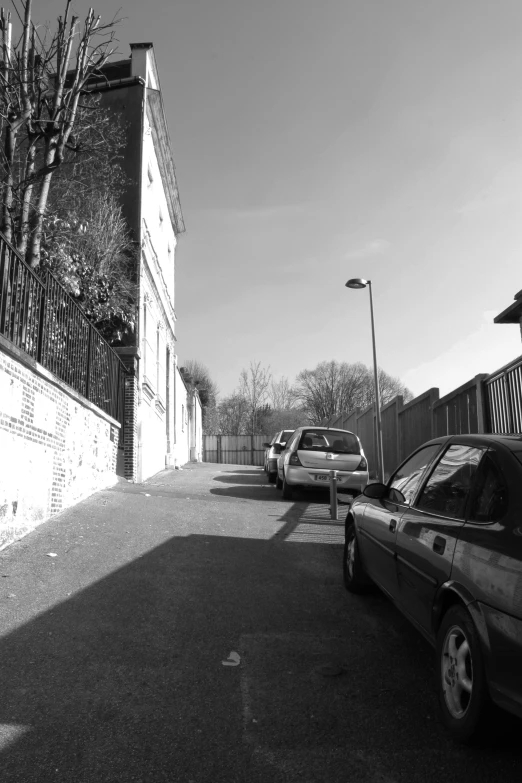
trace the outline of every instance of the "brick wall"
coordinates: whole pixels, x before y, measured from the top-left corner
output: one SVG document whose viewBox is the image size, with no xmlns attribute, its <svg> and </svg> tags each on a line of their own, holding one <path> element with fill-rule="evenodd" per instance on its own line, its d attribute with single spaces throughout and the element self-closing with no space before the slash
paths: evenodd
<svg viewBox="0 0 522 783">
<path fill-rule="evenodd" d="M 116 483 L 116 470 L 119 424 L 57 380 L 48 372 L 28 358 L 6 349 L 3 340 L 0 344 L 0 549 L 19 538 L 53 514 L 64 509 L 96 491 Z"/>
</svg>

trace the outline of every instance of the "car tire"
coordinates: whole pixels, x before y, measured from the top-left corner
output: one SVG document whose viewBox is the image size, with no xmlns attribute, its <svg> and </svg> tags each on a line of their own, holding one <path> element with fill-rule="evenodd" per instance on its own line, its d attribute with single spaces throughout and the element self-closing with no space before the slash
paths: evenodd
<svg viewBox="0 0 522 783">
<path fill-rule="evenodd" d="M 293 491 L 291 486 L 287 483 L 285 475 L 283 473 L 282 492 L 283 499 L 287 500 L 291 500 L 292 499 Z"/>
<path fill-rule="evenodd" d="M 278 474 L 277 472 L 276 477 L 276 488 L 280 490 L 282 489 L 283 485 L 283 483 Z"/>
<path fill-rule="evenodd" d="M 362 594 L 368 591 L 371 583 L 363 568 L 358 549 L 358 544 L 356 535 L 355 524 L 352 517 L 348 517 L 345 524 L 345 538 L 343 558 L 343 578 L 345 587 L 349 592 L 357 594 Z"/>
<path fill-rule="evenodd" d="M 442 721 L 453 738 L 462 743 L 469 743 L 475 741 L 481 737 L 487 725 L 488 706 L 490 702 L 480 641 L 471 616 L 464 606 L 458 604 L 450 607 L 443 618 L 437 635 L 436 662 L 437 690 Z"/>
<path fill-rule="evenodd" d="M 268 473 L 268 482 L 271 483 L 275 483 L 276 481 L 277 473 L 275 472 L 270 472 L 272 473 Z"/>
</svg>

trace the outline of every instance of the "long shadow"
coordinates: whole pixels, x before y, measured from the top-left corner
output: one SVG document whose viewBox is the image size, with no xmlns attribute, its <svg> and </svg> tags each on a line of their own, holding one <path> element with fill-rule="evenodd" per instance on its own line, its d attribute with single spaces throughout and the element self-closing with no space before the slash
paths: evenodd
<svg viewBox="0 0 522 783">
<path fill-rule="evenodd" d="M 218 487 L 209 489 L 211 494 L 224 497 L 235 498 L 246 500 L 266 501 L 273 502 L 282 499 L 273 486 L 255 485 L 249 484 L 245 486 L 234 484 L 233 486 L 225 488 Z"/>
<path fill-rule="evenodd" d="M 354 761 L 350 748 L 375 756 L 392 748 L 402 767 L 401 781 L 438 780 L 425 772 L 438 769 L 441 758 L 455 781 L 520 780 L 521 751 L 517 737 L 505 743 L 502 756 L 483 747 L 473 751 L 456 748 L 425 716 L 433 706 L 428 652 L 416 633 L 400 619 L 387 601 L 349 601 L 339 582 L 324 577 L 337 572 L 337 558 L 331 547 L 204 535 L 173 538 L 0 639 L 2 698 L 0 702 L 0 740 L 12 733 L 12 742 L 0 753 L 1 783 L 131 783 L 232 781 L 339 780 L 339 769 Z M 345 676 L 333 680 L 314 679 L 314 667 L 330 643 L 344 658 Z M 269 753 L 289 753 L 295 777 L 261 761 L 256 748 L 267 748 Z M 314 752 L 325 768 L 304 778 L 300 757 Z M 244 659 L 240 667 L 230 669 L 221 664 L 235 649 Z"/>
<path fill-rule="evenodd" d="M 268 479 L 264 473 L 260 473 L 244 475 L 233 473 L 228 473 L 225 475 L 218 475 L 213 477 L 213 481 L 232 484 L 259 485 L 259 483 L 268 484 Z"/>
<path fill-rule="evenodd" d="M 220 463 L 205 463 L 207 466 L 211 465 L 222 471 L 233 474 L 263 475 L 264 473 L 261 466 L 254 469 L 249 469 L 247 470 L 243 469 L 239 470 L 233 467 L 226 464 Z"/>
</svg>

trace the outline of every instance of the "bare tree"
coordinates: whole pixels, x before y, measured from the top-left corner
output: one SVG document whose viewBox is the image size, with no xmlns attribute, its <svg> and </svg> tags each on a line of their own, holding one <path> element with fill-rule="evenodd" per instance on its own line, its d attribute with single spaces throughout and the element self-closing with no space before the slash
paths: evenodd
<svg viewBox="0 0 522 783">
<path fill-rule="evenodd" d="M 298 396 L 311 421 L 316 424 L 327 418 L 343 413 L 351 412 L 358 407 L 363 408 L 374 403 L 374 375 L 372 370 L 360 362 L 355 364 L 341 363 L 333 360 L 319 363 L 314 370 L 303 370 L 297 375 L 296 386 Z M 385 404 L 398 394 L 402 394 L 410 400 L 412 395 L 398 379 L 390 376 L 379 368 L 379 381 L 381 396 L 381 405 Z"/>
<path fill-rule="evenodd" d="M 82 149 L 78 132 L 85 123 L 95 122 L 96 101 L 87 97 L 89 79 L 96 75 L 114 52 L 114 29 L 118 19 L 103 25 L 91 7 L 81 25 L 78 16 L 71 15 L 71 0 L 66 0 L 64 15 L 58 18 L 57 30 L 40 35 L 32 21 L 32 0 L 22 0 L 23 12 L 21 36 L 15 45 L 10 13 L 2 9 L 0 15 L 2 61 L 0 69 L 0 170 L 2 203 L 0 227 L 8 239 L 14 242 L 32 268 L 39 264 L 43 225 L 53 176 L 57 169 Z"/>
<path fill-rule="evenodd" d="M 385 372 L 382 368 L 378 368 L 378 379 L 381 403 L 381 406 L 385 405 L 395 397 L 399 395 L 403 397 L 403 401 L 407 402 L 413 399 L 413 394 L 398 377 L 392 376 Z M 367 407 L 375 402 L 375 386 L 373 370 L 367 370 L 371 376 L 371 383 L 369 382 L 359 404 L 360 407 Z"/>
<path fill-rule="evenodd" d="M 250 417 L 249 414 L 249 401 L 238 392 L 237 391 L 220 401 L 217 408 L 219 419 L 219 433 L 227 435 L 237 435 L 246 434 L 249 428 Z"/>
<path fill-rule="evenodd" d="M 368 380 L 368 370 L 362 363 L 350 364 L 333 361 L 320 362 L 314 370 L 304 370 L 299 373 L 296 379 L 296 387 L 298 396 L 313 423 L 317 424 L 324 419 L 356 407 L 366 384 Z"/>
<path fill-rule="evenodd" d="M 260 362 L 251 362 L 248 370 L 245 369 L 241 370 L 239 391 L 240 395 L 247 400 L 250 426 L 250 434 L 256 434 L 256 422 L 259 409 L 267 402 L 269 394 L 270 383 L 272 378 L 270 368 L 263 368 Z"/>
<path fill-rule="evenodd" d="M 270 383 L 268 396 L 271 407 L 275 410 L 289 410 L 296 406 L 298 402 L 296 390 L 291 385 L 288 379 L 289 378 L 283 377 L 276 381 L 273 377 Z"/>
</svg>

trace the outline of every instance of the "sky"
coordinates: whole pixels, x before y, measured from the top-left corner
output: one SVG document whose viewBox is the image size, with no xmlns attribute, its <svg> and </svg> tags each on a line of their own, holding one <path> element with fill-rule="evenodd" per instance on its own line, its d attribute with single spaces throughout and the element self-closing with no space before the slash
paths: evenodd
<svg viewBox="0 0 522 783">
<path fill-rule="evenodd" d="M 187 232 L 180 236 L 176 254 L 177 352 L 180 364 L 194 358 L 206 365 L 224 397 L 236 388 L 241 370 L 254 361 L 270 367 L 275 378 L 290 378 L 324 360 L 373 363 L 368 291 L 345 288 L 348 277 L 372 279 L 378 364 L 389 374 L 399 377 L 416 395 L 438 386 L 441 396 L 478 374 L 492 372 L 522 353 L 519 326 L 493 324 L 493 317 L 508 306 L 522 286 L 522 5 L 519 0 L 199 0 L 105 0 L 94 7 L 105 21 L 121 8 L 122 22 L 118 27 L 119 51 L 126 57 L 130 42 L 150 41 L 154 44 Z M 63 9 L 65 0 L 33 0 L 35 21 L 53 20 Z M 92 3 L 78 0 L 73 5 L 84 15 Z"/>
</svg>

